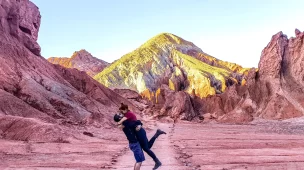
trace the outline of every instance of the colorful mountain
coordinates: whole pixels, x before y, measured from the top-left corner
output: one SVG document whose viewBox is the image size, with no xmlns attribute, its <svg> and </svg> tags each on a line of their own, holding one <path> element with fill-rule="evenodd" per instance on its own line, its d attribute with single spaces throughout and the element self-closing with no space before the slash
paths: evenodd
<svg viewBox="0 0 304 170">
<path fill-rule="evenodd" d="M 205 53 L 199 48 L 192 43 L 170 33 L 162 33 L 152 38 L 135 50 L 121 57 L 93 78 L 110 88 L 131 89 L 136 91 L 148 98 L 153 98 L 162 84 L 168 84 L 171 90 L 182 91 L 201 97 L 206 97 L 206 96 L 224 92 L 227 86 L 237 83 L 241 84 L 244 83 L 243 75 L 249 70 L 239 65 L 219 60 Z"/>
</svg>

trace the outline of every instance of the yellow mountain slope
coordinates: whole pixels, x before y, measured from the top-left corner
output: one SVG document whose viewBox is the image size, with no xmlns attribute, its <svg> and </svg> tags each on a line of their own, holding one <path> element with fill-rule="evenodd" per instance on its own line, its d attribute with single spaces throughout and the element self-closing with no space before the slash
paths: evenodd
<svg viewBox="0 0 304 170">
<path fill-rule="evenodd" d="M 223 92 L 227 87 L 235 83 L 244 83 L 243 76 L 248 70 L 236 64 L 219 60 L 205 53 L 199 48 L 192 43 L 185 40 L 175 35 L 168 33 L 163 33 L 154 37 L 135 50 L 123 56 L 118 60 L 114 62 L 93 78 L 108 87 L 113 88 L 129 88 L 138 92 L 149 98 L 153 97 L 159 88 L 161 84 L 167 84 L 172 89 L 178 91 L 185 91 L 196 96 L 203 97 Z"/>
</svg>

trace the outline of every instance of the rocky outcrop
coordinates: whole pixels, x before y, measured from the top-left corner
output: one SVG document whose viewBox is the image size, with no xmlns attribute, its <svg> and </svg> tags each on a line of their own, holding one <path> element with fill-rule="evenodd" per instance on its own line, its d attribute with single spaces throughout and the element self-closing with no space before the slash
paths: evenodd
<svg viewBox="0 0 304 170">
<path fill-rule="evenodd" d="M 36 40 L 40 21 L 26 18 L 40 16 L 38 9 L 35 5 L 26 0 L 10 1 L 0 0 L 1 7 L 0 8 L 1 19 L 0 42 L 0 112 L 1 122 L 0 131 L 2 136 L 6 139 L 14 139 L 27 140 L 36 139 L 34 132 L 40 129 L 39 134 L 44 134 L 43 138 L 52 140 L 60 136 L 68 127 L 76 125 L 83 125 L 101 127 L 111 127 L 113 124 L 112 119 L 112 115 L 117 112 L 119 106 L 122 102 L 130 105 L 131 109 L 138 114 L 138 109 L 125 99 L 116 93 L 100 84 L 83 72 L 76 69 L 72 69 L 64 68 L 58 65 L 54 65 L 50 63 L 42 57 L 36 55 L 34 51 L 23 41 L 24 35 L 34 41 L 27 41 L 27 43 L 37 44 Z M 25 27 L 31 30 L 35 28 L 35 23 L 38 23 L 37 32 L 31 32 L 26 35 L 17 30 L 14 35 L 11 30 L 15 25 L 9 25 L 13 22 L 19 26 Z M 14 14 L 15 18 L 7 17 Z M 24 131 L 24 136 L 20 133 Z M 23 129 L 27 129 L 26 133 Z"/>
<path fill-rule="evenodd" d="M 103 69 L 109 65 L 109 63 L 92 56 L 90 53 L 83 49 L 83 50 L 78 51 L 74 52 L 74 53 L 70 58 L 52 57 L 49 58 L 48 61 L 54 64 L 57 64 L 62 66 L 66 68 L 75 68 L 81 71 L 82 71 L 86 72 L 89 76 L 93 77 L 98 73 L 102 71 Z"/>
<path fill-rule="evenodd" d="M 215 96 L 211 96 L 202 100 L 196 99 L 201 107 L 200 113 L 211 113 L 216 116 L 219 121 L 228 122 L 239 122 L 239 123 L 251 121 L 254 117 L 258 117 L 268 119 L 286 119 L 296 117 L 303 116 L 304 112 L 304 96 L 303 98 L 304 86 L 303 77 L 304 73 L 303 69 L 304 55 L 304 46 L 303 42 L 304 38 L 304 34 L 296 30 L 296 37 L 289 38 L 281 32 L 280 32 L 273 36 L 269 44 L 265 48 L 262 53 L 261 59 L 259 63 L 259 70 L 257 73 L 253 68 L 245 78 L 247 80 L 245 86 L 234 85 L 228 88 L 226 92 Z"/>
<path fill-rule="evenodd" d="M 1 33 L 9 34 L 15 38 L 20 42 L 35 55 L 40 55 L 41 50 L 39 44 L 35 41 L 37 41 L 41 18 L 40 13 L 38 7 L 28 0 L 0 0 L 0 29 Z"/>
<path fill-rule="evenodd" d="M 190 121 L 197 116 L 197 112 L 195 112 L 193 104 L 190 95 L 185 92 L 181 91 L 176 92 L 172 90 L 166 85 L 162 85 L 160 89 L 158 91 L 156 97 L 157 103 L 162 106 L 159 112 L 153 115 L 160 117 L 163 116 L 168 116 L 174 120 L 179 119 L 186 120 Z"/>
<path fill-rule="evenodd" d="M 139 94 L 135 91 L 128 89 L 114 89 L 114 93 L 115 92 L 129 101 L 138 109 L 141 111 L 142 111 L 148 107 L 149 107 L 150 103 L 150 102 L 145 99 Z"/>
</svg>

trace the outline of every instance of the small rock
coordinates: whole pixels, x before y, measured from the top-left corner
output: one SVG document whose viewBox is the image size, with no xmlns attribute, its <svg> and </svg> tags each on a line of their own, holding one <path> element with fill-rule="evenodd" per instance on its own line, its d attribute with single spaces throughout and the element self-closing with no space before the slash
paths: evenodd
<svg viewBox="0 0 304 170">
<path fill-rule="evenodd" d="M 83 132 L 83 134 L 91 137 L 95 137 L 94 136 L 92 133 L 88 132 L 84 131 L 86 132 Z"/>
</svg>

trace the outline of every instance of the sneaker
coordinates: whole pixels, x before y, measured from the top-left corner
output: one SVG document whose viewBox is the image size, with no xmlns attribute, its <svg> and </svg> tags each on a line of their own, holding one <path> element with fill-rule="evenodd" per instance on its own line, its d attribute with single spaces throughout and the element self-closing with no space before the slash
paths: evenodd
<svg viewBox="0 0 304 170">
<path fill-rule="evenodd" d="M 159 129 L 158 129 L 156 133 L 160 135 L 163 134 L 167 134 L 167 133 Z"/>
<path fill-rule="evenodd" d="M 161 166 L 163 164 L 159 161 L 156 161 L 155 165 L 153 169 L 154 170 L 155 170 Z"/>
</svg>

